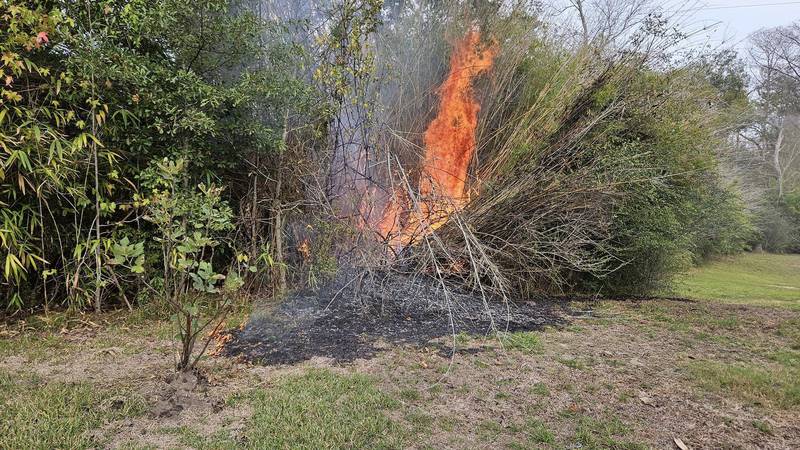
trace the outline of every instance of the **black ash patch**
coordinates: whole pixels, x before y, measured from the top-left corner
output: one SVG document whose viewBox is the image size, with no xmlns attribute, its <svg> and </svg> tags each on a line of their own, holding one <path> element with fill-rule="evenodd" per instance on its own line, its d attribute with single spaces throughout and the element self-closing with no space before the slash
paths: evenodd
<svg viewBox="0 0 800 450">
<path fill-rule="evenodd" d="M 396 274 L 381 274 L 364 277 L 350 273 L 341 275 L 318 290 L 295 293 L 271 311 L 266 310 L 255 312 L 244 329 L 234 331 L 231 341 L 226 345 L 225 353 L 232 356 L 240 355 L 251 362 L 270 365 L 296 363 L 318 356 L 330 358 L 337 362 L 348 362 L 358 358 L 369 358 L 381 350 L 378 343 L 382 341 L 394 345 L 424 345 L 434 339 L 462 332 L 473 335 L 488 334 L 493 330 L 514 332 L 538 330 L 548 325 L 561 324 L 572 315 L 565 301 L 545 300 L 510 303 L 490 299 L 486 301 L 477 293 L 449 286 L 446 294 L 439 281 L 425 277 L 412 277 Z"/>
</svg>

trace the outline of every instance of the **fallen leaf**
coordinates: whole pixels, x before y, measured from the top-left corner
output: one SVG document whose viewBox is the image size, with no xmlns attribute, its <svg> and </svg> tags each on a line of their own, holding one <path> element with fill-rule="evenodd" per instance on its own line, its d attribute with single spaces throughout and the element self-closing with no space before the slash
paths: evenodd
<svg viewBox="0 0 800 450">
<path fill-rule="evenodd" d="M 116 356 L 120 355 L 122 350 L 116 347 L 110 347 L 108 348 L 102 349 L 96 352 L 97 355 Z"/>
<path fill-rule="evenodd" d="M 642 403 L 649 406 L 655 406 L 655 404 L 652 398 L 645 396 L 640 396 L 639 398 Z"/>
<path fill-rule="evenodd" d="M 677 447 L 682 450 L 686 450 L 690 449 L 686 445 L 682 440 L 678 438 L 673 438 L 674 442 Z"/>
</svg>

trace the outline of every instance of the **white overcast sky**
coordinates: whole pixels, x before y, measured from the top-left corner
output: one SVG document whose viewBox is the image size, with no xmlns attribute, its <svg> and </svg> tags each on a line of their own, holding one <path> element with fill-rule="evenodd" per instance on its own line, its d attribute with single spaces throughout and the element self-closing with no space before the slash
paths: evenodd
<svg viewBox="0 0 800 450">
<path fill-rule="evenodd" d="M 712 45 L 717 45 L 725 43 L 741 49 L 750 34 L 760 29 L 789 24 L 800 19 L 800 1 L 776 0 L 710 0 L 699 2 L 696 7 L 691 7 L 686 17 L 691 19 L 691 23 L 696 24 L 697 28 L 718 24 L 713 31 L 703 33 L 702 39 L 707 41 Z"/>
<path fill-rule="evenodd" d="M 761 29 L 784 25 L 800 20 L 800 0 L 791 1 L 787 0 L 653 0 L 652 5 L 661 7 L 667 16 L 680 10 L 679 26 L 683 30 L 695 33 L 689 41 L 681 44 L 686 47 L 693 48 L 709 45 L 714 48 L 731 47 L 744 51 L 747 47 L 747 39 L 750 34 Z M 545 4 L 551 13 L 555 11 L 560 18 L 575 11 L 567 7 L 569 0 L 545 0 Z M 583 0 L 590 5 L 592 0 Z"/>
</svg>

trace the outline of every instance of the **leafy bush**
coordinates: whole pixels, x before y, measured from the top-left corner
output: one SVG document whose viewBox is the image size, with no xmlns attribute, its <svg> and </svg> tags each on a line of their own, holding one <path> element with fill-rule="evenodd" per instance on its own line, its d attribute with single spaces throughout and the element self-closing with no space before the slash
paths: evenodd
<svg viewBox="0 0 800 450">
<path fill-rule="evenodd" d="M 186 173 L 188 186 L 222 184 L 229 187 L 223 195 L 229 197 L 231 216 L 252 185 L 269 194 L 266 181 L 273 170 L 273 156 L 286 149 L 285 130 L 290 109 L 300 114 L 311 102 L 311 87 L 293 75 L 300 63 L 301 51 L 284 38 L 286 29 L 263 22 L 231 0 L 205 0 L 191 5 L 172 0 L 157 3 L 111 0 L 100 2 L 6 2 L 0 21 L 0 68 L 3 82 L 0 94 L 0 259 L 3 268 L 0 295 L 10 307 L 35 306 L 55 300 L 81 309 L 89 304 L 99 310 L 106 301 L 139 299 L 143 282 L 157 283 L 150 272 L 143 272 L 141 256 L 155 265 L 162 256 L 151 247 L 130 247 L 135 242 L 151 242 L 157 227 L 141 219 L 133 198 L 142 196 L 142 171 L 165 158 L 191 161 Z"/>
<path fill-rule="evenodd" d="M 779 253 L 800 251 L 800 216 L 793 212 L 794 202 L 797 202 L 796 197 L 789 195 L 784 202 L 776 204 L 770 204 L 760 207 L 756 216 L 756 224 L 758 231 L 756 243 L 762 246 L 764 250 Z"/>
<path fill-rule="evenodd" d="M 243 285 L 241 279 L 235 268 L 225 274 L 220 272 L 215 257 L 218 250 L 233 252 L 232 244 L 226 239 L 233 228 L 233 214 L 230 208 L 221 198 L 221 188 L 201 184 L 195 187 L 188 184 L 186 162 L 182 160 L 170 161 L 166 159 L 141 173 L 147 195 L 138 201 L 145 210 L 143 219 L 153 224 L 156 228 L 155 241 L 159 243 L 162 257 L 161 265 L 151 279 L 158 281 L 154 294 L 163 299 L 169 307 L 181 346 L 177 366 L 178 370 L 191 369 L 199 359 L 206 347 L 192 359 L 195 344 L 199 336 L 210 324 L 215 332 L 221 324 L 230 303 L 230 296 Z M 205 296 L 221 293 L 223 298 L 209 301 Z M 229 256 L 221 258 L 224 264 L 231 260 Z"/>
</svg>

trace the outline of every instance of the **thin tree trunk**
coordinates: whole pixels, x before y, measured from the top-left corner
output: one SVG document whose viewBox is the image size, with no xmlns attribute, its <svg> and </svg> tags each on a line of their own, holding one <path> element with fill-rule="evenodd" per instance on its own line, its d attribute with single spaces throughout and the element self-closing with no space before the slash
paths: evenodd
<svg viewBox="0 0 800 450">
<path fill-rule="evenodd" d="M 260 161 L 259 155 L 256 152 L 253 176 L 253 190 L 251 200 L 251 244 L 250 255 L 251 261 L 256 261 L 258 257 L 258 241 L 257 237 L 258 231 L 259 214 L 258 199 L 258 173 Z"/>
<path fill-rule="evenodd" d="M 272 272 L 273 294 L 280 294 L 285 290 L 286 284 L 286 271 L 284 261 L 283 239 L 282 235 L 283 227 L 282 207 L 281 202 L 282 188 L 283 154 L 281 151 L 277 168 L 276 184 L 272 202 L 273 223 L 272 236 L 273 262 Z M 285 145 L 288 137 L 288 109 L 284 119 L 283 141 Z"/>
<path fill-rule="evenodd" d="M 582 28 L 583 33 L 582 36 L 583 45 L 587 47 L 589 40 L 589 36 L 587 20 L 584 12 L 583 5 L 583 0 L 572 0 L 572 4 L 576 9 L 578 13 Z"/>
<path fill-rule="evenodd" d="M 273 265 L 272 269 L 273 279 L 273 294 L 279 294 L 285 290 L 286 282 L 286 274 L 284 260 L 283 242 L 282 235 L 283 222 L 280 199 L 282 179 L 279 173 L 276 185 L 276 189 L 272 204 L 273 216 L 273 232 L 272 236 L 273 258 Z"/>
<path fill-rule="evenodd" d="M 784 137 L 784 128 L 783 123 L 779 128 L 778 136 L 774 147 L 773 156 L 773 160 L 774 168 L 776 172 L 777 176 L 778 192 L 778 200 L 782 199 L 784 194 L 783 189 L 784 179 L 784 172 L 781 166 L 780 157 L 781 148 L 783 143 Z"/>
<path fill-rule="evenodd" d="M 94 169 L 95 211 L 95 236 L 96 240 L 95 247 L 95 275 L 94 308 L 96 312 L 100 312 L 102 307 L 101 288 L 102 277 L 101 266 L 101 256 L 100 252 L 101 242 L 101 229 L 100 192 L 99 168 L 97 146 L 97 114 L 95 106 L 90 109 L 91 121 L 92 140 L 91 144 Z M 91 10 L 88 0 L 86 4 L 87 15 L 89 22 L 89 34 L 93 33 Z M 93 70 L 91 74 L 92 97 L 92 101 L 96 101 L 95 94 L 95 75 Z"/>
</svg>

